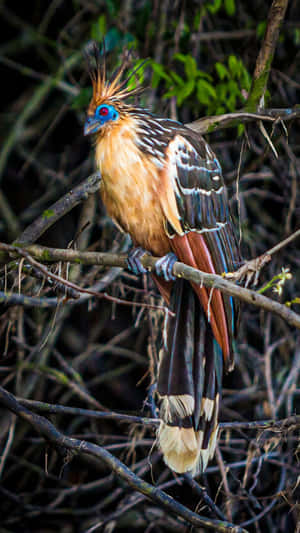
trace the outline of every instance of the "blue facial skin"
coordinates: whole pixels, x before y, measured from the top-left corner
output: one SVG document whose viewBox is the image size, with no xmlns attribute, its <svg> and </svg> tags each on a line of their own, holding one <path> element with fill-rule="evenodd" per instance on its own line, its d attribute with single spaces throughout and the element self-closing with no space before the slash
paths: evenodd
<svg viewBox="0 0 300 533">
<path fill-rule="evenodd" d="M 84 135 L 89 135 L 96 132 L 107 122 L 114 120 L 118 120 L 119 114 L 113 106 L 109 104 L 102 104 L 97 107 L 94 116 L 90 117 L 87 117 L 84 127 Z"/>
</svg>

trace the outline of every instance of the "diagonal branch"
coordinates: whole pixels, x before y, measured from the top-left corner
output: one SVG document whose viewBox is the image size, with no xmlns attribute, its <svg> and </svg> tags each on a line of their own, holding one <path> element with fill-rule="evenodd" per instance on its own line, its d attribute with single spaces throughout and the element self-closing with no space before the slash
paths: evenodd
<svg viewBox="0 0 300 533">
<path fill-rule="evenodd" d="M 76 187 L 61 198 L 45 211 L 29 226 L 25 230 L 17 239 L 17 243 L 21 245 L 27 243 L 34 243 L 39 237 L 45 233 L 45 231 L 77 205 L 88 198 L 90 194 L 92 194 L 99 190 L 101 175 L 97 172 L 90 176 Z"/>
<path fill-rule="evenodd" d="M 251 87 L 246 106 L 246 111 L 255 111 L 260 107 L 264 107 L 263 100 L 266 89 L 270 71 L 273 58 L 279 35 L 280 27 L 285 15 L 288 3 L 288 0 L 273 0 L 272 4 L 270 8 L 267 21 L 267 25 L 262 45 L 257 59 Z"/>
<path fill-rule="evenodd" d="M 114 456 L 107 450 L 95 444 L 82 440 L 71 438 L 61 432 L 47 419 L 32 412 L 20 404 L 12 394 L 0 387 L 0 403 L 5 407 L 30 424 L 43 438 L 54 446 L 72 451 L 79 455 L 88 455 L 94 457 L 103 461 L 119 478 L 124 480 L 130 487 L 145 495 L 157 504 L 196 527 L 204 527 L 215 532 L 226 533 L 247 533 L 244 529 L 231 523 L 207 518 L 200 516 L 175 500 L 166 493 L 142 479 L 132 472 L 127 466 Z"/>
</svg>

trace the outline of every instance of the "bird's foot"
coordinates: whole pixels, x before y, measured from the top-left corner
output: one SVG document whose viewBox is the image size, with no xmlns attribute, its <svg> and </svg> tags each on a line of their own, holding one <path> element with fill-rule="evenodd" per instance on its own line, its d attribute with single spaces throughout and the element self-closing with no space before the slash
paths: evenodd
<svg viewBox="0 0 300 533">
<path fill-rule="evenodd" d="M 138 247 L 134 248 L 128 253 L 127 260 L 128 269 L 133 273 L 136 275 L 147 273 L 147 269 L 142 265 L 141 260 L 141 259 L 143 255 L 148 253 L 146 250 L 141 247 Z"/>
<path fill-rule="evenodd" d="M 155 266 L 155 272 L 158 276 L 162 277 L 167 281 L 173 281 L 177 278 L 173 274 L 173 268 L 174 264 L 178 261 L 177 257 L 172 251 L 156 261 Z M 150 255 L 146 250 L 141 247 L 138 247 L 133 249 L 128 253 L 127 260 L 128 269 L 136 275 L 143 274 L 148 272 L 146 268 L 142 265 L 141 258 L 146 254 Z"/>
<path fill-rule="evenodd" d="M 155 271 L 157 275 L 162 277 L 167 281 L 172 281 L 176 280 L 176 276 L 174 276 L 173 271 L 173 267 L 174 265 L 178 260 L 177 256 L 172 252 L 170 252 L 158 260 L 155 265 Z"/>
<path fill-rule="evenodd" d="M 271 255 L 266 253 L 254 259 L 248 261 L 243 264 L 238 270 L 234 272 L 230 272 L 223 274 L 223 277 L 227 278 L 227 279 L 240 282 L 245 280 L 245 285 L 246 289 L 251 283 L 254 287 L 257 285 L 261 269 L 271 260 Z"/>
</svg>

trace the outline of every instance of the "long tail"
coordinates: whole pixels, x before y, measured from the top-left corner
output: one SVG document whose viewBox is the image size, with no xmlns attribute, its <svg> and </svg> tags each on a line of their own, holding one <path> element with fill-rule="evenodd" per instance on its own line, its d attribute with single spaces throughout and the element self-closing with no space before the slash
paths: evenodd
<svg viewBox="0 0 300 533">
<path fill-rule="evenodd" d="M 164 460 L 169 467 L 179 473 L 190 471 L 194 475 L 204 471 L 208 461 L 214 454 L 218 430 L 218 416 L 223 366 L 222 352 L 214 337 L 210 326 L 196 294 L 189 282 L 178 278 L 174 284 L 172 291 L 170 306 L 174 313 L 174 317 L 169 317 L 165 326 L 163 347 L 160 352 L 160 357 L 158 377 L 158 390 L 161 400 L 160 413 L 161 421 L 158 433 L 159 444 L 164 456 Z"/>
</svg>

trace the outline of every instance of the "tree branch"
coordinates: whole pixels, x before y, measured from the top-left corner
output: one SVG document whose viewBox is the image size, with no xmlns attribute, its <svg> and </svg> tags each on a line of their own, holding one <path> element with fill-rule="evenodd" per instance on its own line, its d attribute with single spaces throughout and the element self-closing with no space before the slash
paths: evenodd
<svg viewBox="0 0 300 533">
<path fill-rule="evenodd" d="M 264 107 L 263 103 L 263 99 L 266 89 L 272 62 L 279 35 L 280 26 L 284 18 L 288 3 L 288 0 L 273 0 L 268 16 L 266 30 L 260 51 L 257 59 L 251 87 L 246 106 L 246 110 L 251 111 L 256 111 L 257 108 Z"/>
<path fill-rule="evenodd" d="M 245 110 L 241 110 L 234 112 L 220 115 L 205 117 L 184 125 L 200 134 L 204 134 L 226 128 L 235 127 L 242 123 L 257 121 L 267 121 L 272 123 L 286 121 L 300 117 L 300 106 L 297 105 L 292 108 L 282 109 L 265 109 L 252 112 Z"/>
<path fill-rule="evenodd" d="M 176 276 L 210 288 L 218 289 L 245 302 L 256 306 L 276 314 L 286 321 L 290 325 L 300 329 L 300 316 L 284 305 L 252 290 L 241 287 L 225 279 L 219 275 L 207 273 L 193 268 L 179 262 L 175 262 L 172 273 Z M 76 263 L 127 268 L 127 256 L 122 256 L 117 254 L 94 252 L 82 252 L 75 250 L 65 250 L 55 249 L 34 245 L 23 248 L 11 245 L 0 243 L 0 249 L 10 253 L 11 257 L 16 257 L 21 256 L 27 258 L 33 265 L 39 267 L 42 271 L 46 268 L 30 257 L 32 256 L 45 261 L 66 261 Z M 141 260 L 144 267 L 151 271 L 155 270 L 155 265 L 158 258 L 145 253 Z M 75 284 L 65 280 L 66 285 L 78 291 L 97 296 L 97 293 L 88 289 L 84 289 Z M 63 278 L 59 277 L 54 274 L 47 271 L 47 274 L 62 283 L 64 282 Z"/>
<path fill-rule="evenodd" d="M 49 278 L 59 283 L 60 291 L 64 284 L 66 288 L 93 297 L 103 299 L 103 298 L 116 303 L 133 306 L 132 302 L 127 300 L 114 297 L 105 292 L 100 292 L 92 288 L 84 288 L 50 271 L 42 264 L 37 261 L 30 255 L 26 249 L 0 243 L 0 250 L 12 251 L 17 250 L 20 256 L 26 259 L 29 263 L 43 274 L 47 280 Z M 134 302 L 134 306 L 155 309 L 160 309 L 167 312 L 167 307 L 155 306 L 150 304 Z M 72 297 L 69 290 L 68 293 L 63 303 Z M 26 301 L 26 296 L 23 301 L 25 305 L 30 305 L 30 301 Z M 35 302 L 32 306 L 36 307 Z M 115 254 L 108 254 L 113 256 Z M 78 261 L 74 262 L 78 264 Z"/>
<path fill-rule="evenodd" d="M 252 82 L 247 102 L 244 110 L 211 117 L 204 117 L 191 123 L 185 125 L 201 134 L 203 134 L 224 128 L 235 127 L 239 124 L 256 120 L 275 122 L 279 122 L 289 120 L 300 116 L 300 109 L 299 105 L 289 109 L 267 109 L 259 110 L 260 104 L 265 93 L 275 49 L 278 39 L 280 27 L 285 15 L 286 9 L 288 4 L 288 0 L 274 0 L 269 11 L 267 25 L 265 34 L 259 54 L 257 59 Z"/>
<path fill-rule="evenodd" d="M 45 231 L 77 205 L 88 198 L 90 194 L 92 194 L 99 190 L 101 175 L 97 172 L 90 176 L 76 187 L 61 198 L 46 210 L 29 226 L 24 231 L 17 240 L 17 244 L 21 245 L 35 242 Z"/>
<path fill-rule="evenodd" d="M 157 427 L 160 423 L 159 419 L 143 417 L 134 415 L 129 415 L 112 411 L 99 411 L 74 407 L 65 406 L 57 404 L 46 403 L 34 400 L 18 398 L 19 403 L 24 406 L 38 412 L 53 414 L 62 414 L 76 416 L 82 416 L 97 419 L 109 419 L 116 420 L 122 423 L 136 424 L 140 424 L 144 426 Z M 229 430 L 238 430 L 242 429 L 247 430 L 268 430 L 276 432 L 280 432 L 288 430 L 295 430 L 300 428 L 300 415 L 292 415 L 284 419 L 278 420 L 271 419 L 263 420 L 258 420 L 247 422 L 219 422 L 220 429 Z"/>
<path fill-rule="evenodd" d="M 140 478 L 130 470 L 127 466 L 114 456 L 107 450 L 95 444 L 85 441 L 69 437 L 58 430 L 50 421 L 43 417 L 32 412 L 21 405 L 11 393 L 0 387 L 0 403 L 12 412 L 27 422 L 47 441 L 56 447 L 70 450 L 80 455 L 85 454 L 101 460 L 120 478 L 124 480 L 130 486 L 170 512 L 182 518 L 196 527 L 204 527 L 210 530 L 222 533 L 247 533 L 244 529 L 231 523 L 202 517 L 178 502 L 164 492 Z"/>
</svg>

